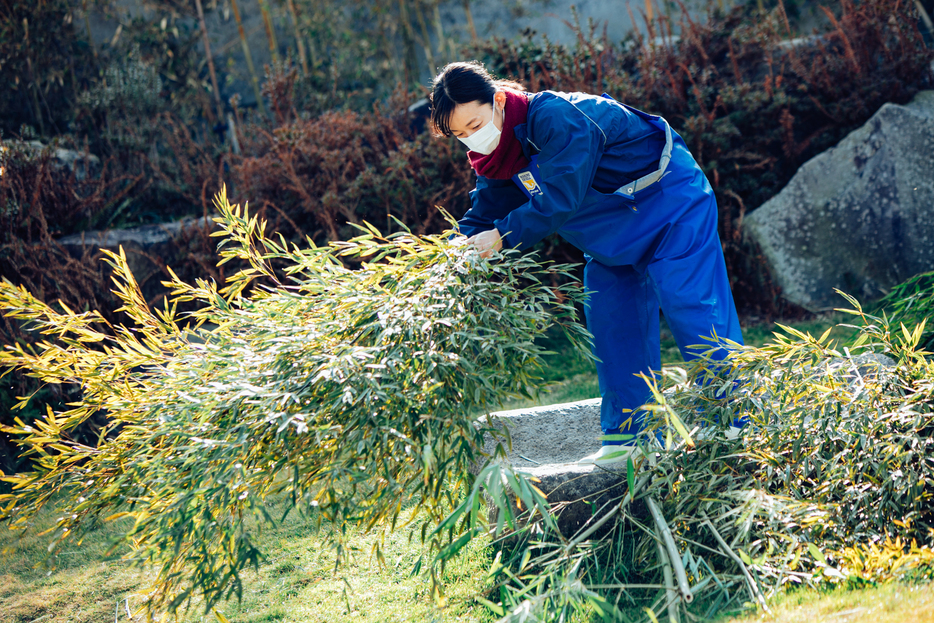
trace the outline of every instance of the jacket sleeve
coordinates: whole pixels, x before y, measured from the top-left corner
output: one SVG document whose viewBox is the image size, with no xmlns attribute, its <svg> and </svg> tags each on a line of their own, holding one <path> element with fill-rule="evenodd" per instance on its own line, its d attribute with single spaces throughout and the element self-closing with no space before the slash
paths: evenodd
<svg viewBox="0 0 934 623">
<path fill-rule="evenodd" d="M 574 105 L 562 99 L 556 98 L 531 115 L 529 121 L 529 137 L 540 150 L 537 161 L 541 177 L 542 192 L 510 212 L 494 220 L 493 224 L 503 237 L 504 247 L 528 249 L 557 230 L 577 211 L 593 181 L 605 147 L 606 137 L 602 129 Z"/>
<path fill-rule="evenodd" d="M 490 179 L 482 176 L 477 176 L 476 188 L 469 193 L 472 206 L 458 222 L 458 228 L 461 234 L 471 236 L 495 228 L 494 222 L 504 218 L 514 209 L 526 202 L 526 196 L 511 179 L 505 180 Z"/>
</svg>

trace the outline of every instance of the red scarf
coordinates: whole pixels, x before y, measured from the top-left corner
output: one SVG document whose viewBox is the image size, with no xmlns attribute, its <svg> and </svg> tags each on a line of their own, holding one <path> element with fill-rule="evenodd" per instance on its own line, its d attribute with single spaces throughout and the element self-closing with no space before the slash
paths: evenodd
<svg viewBox="0 0 934 623">
<path fill-rule="evenodd" d="M 511 178 L 517 173 L 529 165 L 529 160 L 524 156 L 520 142 L 516 139 L 513 128 L 517 125 L 526 122 L 529 105 L 528 94 L 508 89 L 502 89 L 506 95 L 503 126 L 499 144 L 490 154 L 486 155 L 471 151 L 466 152 L 471 165 L 478 174 L 488 178 L 504 180 Z"/>
</svg>

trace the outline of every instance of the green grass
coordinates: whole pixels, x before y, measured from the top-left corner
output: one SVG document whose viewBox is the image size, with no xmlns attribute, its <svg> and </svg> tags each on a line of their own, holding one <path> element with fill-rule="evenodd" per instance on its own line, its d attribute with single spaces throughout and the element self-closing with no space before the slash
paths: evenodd
<svg viewBox="0 0 934 623">
<path fill-rule="evenodd" d="M 390 537 L 386 544 L 386 565 L 381 567 L 368 555 L 376 537 L 356 534 L 349 539 L 356 559 L 337 573 L 333 571 L 331 552 L 321 548 L 321 541 L 308 524 L 295 515 L 277 528 L 266 531 L 259 541 L 273 556 L 256 571 L 245 572 L 243 601 L 230 600 L 217 609 L 231 623 L 303 623 L 488 622 L 497 619 L 472 597 L 484 588 L 492 554 L 490 546 L 477 542 L 446 571 L 444 578 L 447 605 L 439 607 L 428 593 L 428 581 L 409 574 L 421 550 L 402 533 Z M 125 601 L 128 597 L 131 611 L 137 608 L 151 576 L 116 562 L 98 562 L 115 527 L 105 525 L 83 546 L 59 555 L 55 572 L 34 568 L 34 562 L 40 559 L 44 541 L 33 534 L 21 539 L 9 532 L 0 532 L 0 546 L 7 550 L 0 563 L 0 621 L 7 623 L 57 622 L 92 623 L 114 620 L 116 610 L 118 623 L 143 620 L 141 616 L 127 618 Z M 824 590 L 794 589 L 769 600 L 771 614 L 753 610 L 738 616 L 717 618 L 717 623 L 904 623 L 934 623 L 934 587 L 926 583 L 894 583 L 869 588 Z M 183 623 L 217 620 L 213 615 L 205 616 L 196 605 L 179 619 Z"/>
<path fill-rule="evenodd" d="M 411 572 L 422 550 L 416 536 L 403 531 L 388 536 L 382 546 L 386 564 L 380 565 L 371 555 L 376 535 L 349 534 L 350 561 L 335 572 L 333 551 L 322 546 L 323 540 L 315 527 L 294 512 L 279 526 L 264 529 L 258 539 L 262 549 L 271 555 L 258 569 L 245 571 L 242 602 L 233 599 L 216 608 L 231 623 L 291 622 L 354 623 L 387 623 L 413 621 L 445 623 L 458 621 L 482 623 L 496 619 L 472 597 L 483 589 L 492 559 L 492 548 L 479 538 L 443 573 L 446 604 L 440 607 L 429 593 L 429 581 L 422 575 L 412 577 Z M 104 524 L 80 547 L 70 547 L 54 558 L 55 570 L 35 566 L 42 559 L 45 540 L 32 531 L 24 535 L 0 530 L 0 620 L 4 623 L 31 623 L 39 618 L 44 622 L 94 623 L 113 620 L 117 611 L 117 622 L 141 621 L 143 617 L 127 618 L 126 599 L 132 613 L 139 607 L 154 573 L 142 572 L 119 561 L 101 562 L 109 539 L 121 526 Z M 218 620 L 195 604 L 179 618 L 182 623 Z M 42 522 L 51 525 L 55 517 L 46 513 Z"/>
<path fill-rule="evenodd" d="M 843 587 L 832 590 L 796 589 L 778 595 L 769 601 L 770 614 L 758 609 L 735 617 L 717 618 L 717 623 L 929 623 L 934 623 L 934 585 L 927 583 L 902 583 L 896 582 L 878 586 L 854 589 Z"/>
<path fill-rule="evenodd" d="M 33 531 L 25 534 L 12 532 L 3 528 L 0 533 L 0 621 L 7 623 L 26 623 L 39 619 L 51 621 L 103 621 L 114 616 L 115 605 L 129 594 L 142 590 L 147 582 L 147 575 L 120 563 L 101 563 L 110 538 L 122 526 L 118 523 L 102 526 L 81 546 L 73 545 L 64 549 L 50 561 L 55 567 L 53 571 L 41 564 L 44 559 L 47 541 Z M 54 517 L 47 512 L 42 519 L 50 526 Z"/>
<path fill-rule="evenodd" d="M 319 539 L 314 533 L 296 538 L 285 528 L 266 539 L 267 550 L 275 552 L 275 559 L 248 575 L 242 603 L 231 602 L 218 608 L 232 623 L 257 623 L 261 621 L 301 621 L 386 623 L 408 621 L 471 621 L 482 622 L 494 619 L 484 607 L 473 600 L 473 596 L 484 584 L 486 572 L 491 562 L 491 549 L 479 543 L 471 545 L 467 553 L 446 569 L 444 577 L 446 605 L 440 608 L 429 593 L 429 584 L 424 576 L 411 577 L 411 571 L 421 551 L 417 544 L 417 537 L 410 543 L 405 533 L 391 535 L 385 542 L 386 565 L 381 566 L 369 555 L 375 536 L 358 534 L 350 537 L 351 546 L 356 549 L 354 559 L 335 573 L 332 552 L 321 548 Z M 185 621 L 197 621 L 197 617 L 186 617 Z"/>
</svg>

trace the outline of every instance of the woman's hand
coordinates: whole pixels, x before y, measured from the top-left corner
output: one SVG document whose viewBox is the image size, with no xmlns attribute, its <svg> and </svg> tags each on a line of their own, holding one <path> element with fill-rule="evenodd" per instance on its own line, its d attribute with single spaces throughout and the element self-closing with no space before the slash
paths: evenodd
<svg viewBox="0 0 934 623">
<path fill-rule="evenodd" d="M 488 258 L 495 252 L 500 251 L 503 247 L 501 236 L 498 230 L 494 228 L 475 235 L 467 239 L 466 243 L 477 249 L 481 257 Z"/>
</svg>

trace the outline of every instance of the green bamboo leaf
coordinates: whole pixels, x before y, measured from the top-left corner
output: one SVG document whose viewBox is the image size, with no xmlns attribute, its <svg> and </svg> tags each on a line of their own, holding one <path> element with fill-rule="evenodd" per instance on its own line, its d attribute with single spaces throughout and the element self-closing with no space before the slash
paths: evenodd
<svg viewBox="0 0 934 623">
<path fill-rule="evenodd" d="M 487 608 L 497 616 L 502 617 L 505 615 L 505 611 L 501 606 L 490 601 L 481 596 L 478 595 L 474 597 L 476 601 L 483 605 Z"/>
<path fill-rule="evenodd" d="M 626 462 L 626 472 L 627 484 L 630 492 L 635 492 L 635 468 L 633 460 L 630 455 Z"/>
<path fill-rule="evenodd" d="M 809 542 L 807 544 L 807 548 L 812 557 L 815 561 L 821 565 L 826 566 L 828 565 L 826 558 L 819 548 L 814 544 Z"/>
</svg>

